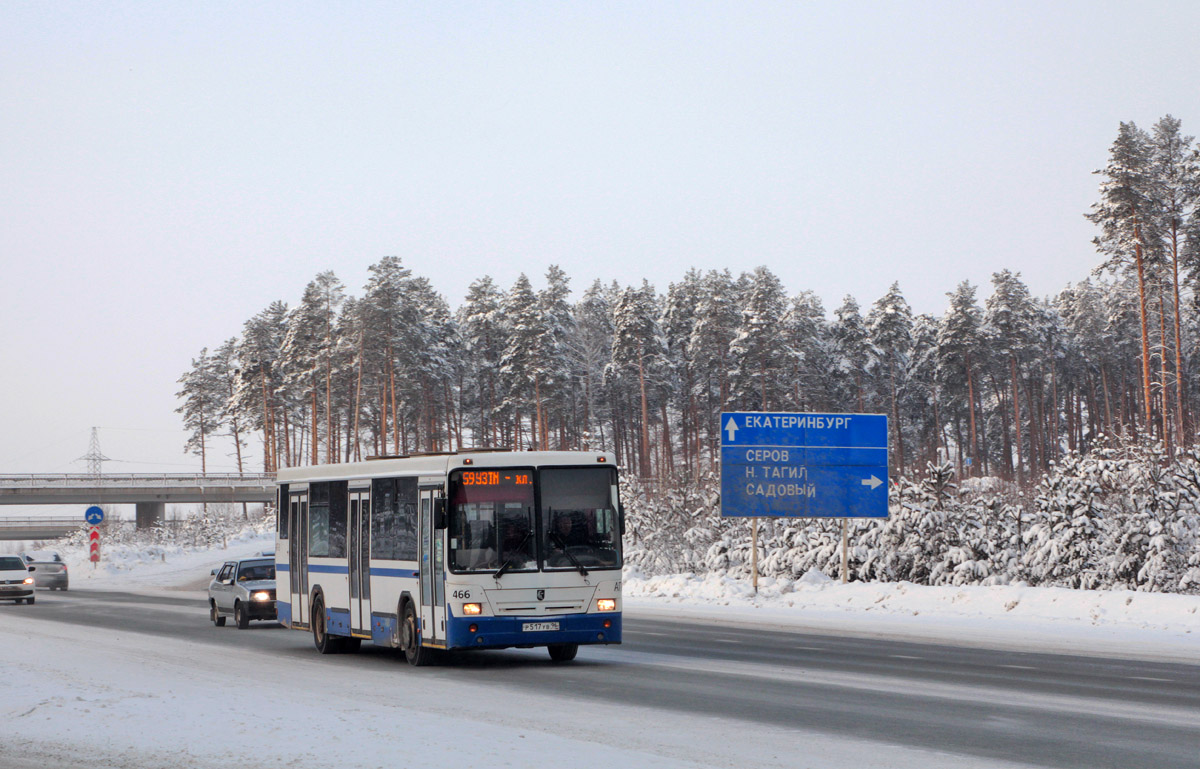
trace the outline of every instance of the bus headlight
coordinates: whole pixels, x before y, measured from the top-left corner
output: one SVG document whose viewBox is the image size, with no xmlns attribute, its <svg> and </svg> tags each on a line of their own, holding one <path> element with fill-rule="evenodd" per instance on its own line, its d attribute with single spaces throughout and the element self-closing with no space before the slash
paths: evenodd
<svg viewBox="0 0 1200 769">
<path fill-rule="evenodd" d="M 482 607 L 480 603 L 465 603 L 463 606 L 463 611 L 464 615 L 480 615 L 482 611 Z"/>
<path fill-rule="evenodd" d="M 263 591 L 252 593 L 252 600 L 257 601 L 266 601 L 270 600 L 270 593 Z"/>
<path fill-rule="evenodd" d="M 616 599 L 608 598 L 597 599 L 596 606 L 598 612 L 611 612 L 616 610 Z"/>
</svg>

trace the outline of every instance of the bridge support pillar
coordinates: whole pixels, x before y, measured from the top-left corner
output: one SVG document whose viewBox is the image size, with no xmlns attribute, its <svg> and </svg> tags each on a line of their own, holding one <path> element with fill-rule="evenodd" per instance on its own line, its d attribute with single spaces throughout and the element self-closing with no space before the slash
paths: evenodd
<svg viewBox="0 0 1200 769">
<path fill-rule="evenodd" d="M 137 529 L 147 529 L 152 528 L 155 524 L 163 521 L 165 510 L 165 503 L 161 502 L 145 502 L 135 504 L 136 526 Z"/>
</svg>

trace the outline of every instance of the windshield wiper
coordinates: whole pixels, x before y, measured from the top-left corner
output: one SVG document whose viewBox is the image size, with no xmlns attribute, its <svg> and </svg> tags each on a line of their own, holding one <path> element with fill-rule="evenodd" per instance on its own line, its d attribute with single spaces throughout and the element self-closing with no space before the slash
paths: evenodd
<svg viewBox="0 0 1200 769">
<path fill-rule="evenodd" d="M 505 572 L 509 569 L 512 564 L 514 559 L 517 555 L 522 554 L 523 549 L 532 534 L 532 529 L 530 529 L 520 543 L 515 549 L 515 551 L 502 565 L 493 575 L 494 579 L 498 579 L 503 576 Z"/>
<path fill-rule="evenodd" d="M 566 544 L 557 532 L 552 532 L 550 536 L 551 540 L 561 548 L 563 553 L 579 571 L 585 578 L 588 574 L 586 569 L 582 564 L 572 553 L 570 553 Z"/>
</svg>

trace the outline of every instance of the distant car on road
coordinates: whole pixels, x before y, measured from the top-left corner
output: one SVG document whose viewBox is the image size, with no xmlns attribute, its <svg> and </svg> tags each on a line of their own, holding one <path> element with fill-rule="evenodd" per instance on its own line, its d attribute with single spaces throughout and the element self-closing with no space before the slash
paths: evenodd
<svg viewBox="0 0 1200 769">
<path fill-rule="evenodd" d="M 273 558 L 256 557 L 247 559 L 226 562 L 218 569 L 212 570 L 213 578 L 208 588 L 210 619 L 216 626 L 224 626 L 228 616 L 232 616 L 238 628 L 246 628 L 251 620 L 273 620 L 277 618 L 275 602 L 276 598 L 275 565 Z"/>
<path fill-rule="evenodd" d="M 68 568 L 60 554 L 54 551 L 29 551 L 22 554 L 22 558 L 33 576 L 37 587 L 68 591 L 69 581 Z"/>
<path fill-rule="evenodd" d="M 5 556 L 0 556 L 0 600 L 13 600 L 17 603 L 23 601 L 28 604 L 33 604 L 35 600 L 34 593 L 34 579 L 31 575 L 23 559 L 17 556 Z"/>
</svg>

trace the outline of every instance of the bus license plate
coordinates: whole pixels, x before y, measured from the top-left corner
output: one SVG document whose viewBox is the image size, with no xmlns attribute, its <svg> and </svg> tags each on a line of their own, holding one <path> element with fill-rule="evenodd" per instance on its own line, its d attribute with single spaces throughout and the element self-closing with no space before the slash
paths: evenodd
<svg viewBox="0 0 1200 769">
<path fill-rule="evenodd" d="M 558 631 L 560 628 L 560 622 L 533 622 L 531 623 L 523 623 L 522 628 L 523 632 L 554 631 Z"/>
</svg>

